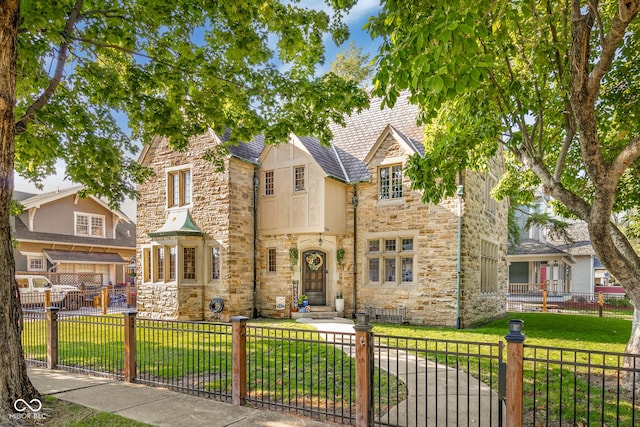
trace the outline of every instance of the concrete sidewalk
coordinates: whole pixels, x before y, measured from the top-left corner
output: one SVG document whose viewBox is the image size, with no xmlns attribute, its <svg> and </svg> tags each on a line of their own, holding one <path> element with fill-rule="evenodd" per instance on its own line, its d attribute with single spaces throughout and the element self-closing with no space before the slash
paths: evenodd
<svg viewBox="0 0 640 427">
<path fill-rule="evenodd" d="M 175 392 L 164 389 L 126 383 L 119 381 L 63 371 L 29 367 L 29 376 L 35 387 L 43 394 L 52 395 L 59 399 L 95 409 L 120 415 L 124 417 L 157 426 L 178 427 L 195 427 L 199 426 L 220 427 L 230 426 L 237 427 L 324 427 L 333 425 L 307 419 L 294 417 L 275 412 L 239 406 Z"/>
</svg>

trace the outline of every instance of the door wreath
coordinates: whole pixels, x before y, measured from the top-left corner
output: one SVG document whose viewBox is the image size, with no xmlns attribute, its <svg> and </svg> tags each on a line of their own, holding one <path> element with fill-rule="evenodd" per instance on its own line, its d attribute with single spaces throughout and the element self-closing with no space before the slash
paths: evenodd
<svg viewBox="0 0 640 427">
<path fill-rule="evenodd" d="M 308 255 L 307 255 L 305 259 L 306 262 L 308 267 L 311 271 L 317 271 L 323 264 L 323 258 L 316 253 L 312 253 Z"/>
</svg>

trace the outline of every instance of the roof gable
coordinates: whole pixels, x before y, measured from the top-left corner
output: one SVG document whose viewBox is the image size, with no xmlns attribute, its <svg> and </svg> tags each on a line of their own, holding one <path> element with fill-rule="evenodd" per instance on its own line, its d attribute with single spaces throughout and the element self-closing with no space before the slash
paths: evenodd
<svg viewBox="0 0 640 427">
<path fill-rule="evenodd" d="M 57 190 L 39 194 L 32 195 L 21 200 L 20 202 L 24 208 L 25 211 L 32 209 L 38 209 L 43 205 L 53 203 L 64 198 L 71 196 L 78 197 L 78 193 L 84 188 L 81 186 L 74 186 L 61 190 Z M 130 218 L 120 210 L 112 210 L 105 201 L 92 195 L 88 195 L 87 199 L 91 200 L 118 217 L 121 220 L 127 222 L 132 222 Z"/>
<path fill-rule="evenodd" d="M 391 124 L 387 124 L 363 160 L 365 164 L 369 164 L 387 138 L 390 136 L 397 142 L 408 155 L 417 154 L 421 154 L 417 148 L 417 144 L 408 137 L 395 129 Z"/>
</svg>

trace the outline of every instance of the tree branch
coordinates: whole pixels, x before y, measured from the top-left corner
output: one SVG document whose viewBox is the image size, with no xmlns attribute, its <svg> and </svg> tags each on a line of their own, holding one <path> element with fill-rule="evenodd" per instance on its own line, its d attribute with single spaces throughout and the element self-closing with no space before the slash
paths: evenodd
<svg viewBox="0 0 640 427">
<path fill-rule="evenodd" d="M 607 174 L 607 179 L 615 182 L 616 186 L 622 176 L 630 165 L 640 158 L 640 136 L 635 138 L 627 145 L 619 153 L 612 162 Z"/>
<path fill-rule="evenodd" d="M 596 98 L 600 87 L 600 83 L 603 77 L 610 69 L 618 48 L 622 42 L 628 26 L 638 13 L 639 9 L 639 3 L 635 0 L 619 0 L 619 7 L 617 12 L 612 21 L 610 30 L 602 42 L 602 52 L 600 56 L 600 60 L 596 63 L 587 83 L 587 88 L 589 97 L 593 103 Z"/>
<path fill-rule="evenodd" d="M 48 104 L 51 98 L 62 80 L 68 52 L 68 40 L 74 31 L 74 27 L 79 17 L 83 2 L 83 0 L 77 0 L 68 18 L 62 35 L 64 39 L 60 44 L 56 61 L 56 68 L 53 76 L 50 81 L 48 86 L 36 100 L 27 109 L 20 119 L 16 122 L 15 129 L 16 136 L 26 131 L 27 125 L 35 116 L 38 111 Z"/>
</svg>

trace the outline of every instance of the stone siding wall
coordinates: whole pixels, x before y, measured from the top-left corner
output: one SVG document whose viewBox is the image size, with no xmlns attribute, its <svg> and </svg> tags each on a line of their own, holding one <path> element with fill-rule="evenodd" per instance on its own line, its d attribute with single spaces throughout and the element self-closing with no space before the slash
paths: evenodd
<svg viewBox="0 0 640 427">
<path fill-rule="evenodd" d="M 508 266 L 506 258 L 508 241 L 507 223 L 508 219 L 508 203 L 504 201 L 496 204 L 495 213 L 485 211 L 486 172 L 467 172 L 464 177 L 465 201 L 463 222 L 462 245 L 463 262 L 462 267 L 462 326 L 467 327 L 504 314 L 506 309 L 506 296 L 508 289 Z M 481 247 L 483 240 L 498 245 L 498 254 L 497 289 L 492 292 L 483 292 L 480 287 L 481 279 Z M 492 173 L 498 180 L 502 172 L 502 163 L 494 159 L 492 166 Z"/>
<path fill-rule="evenodd" d="M 225 310 L 217 317 L 225 321 L 236 315 L 251 316 L 253 309 L 253 213 L 253 175 L 254 165 L 232 158 L 226 160 L 223 172 L 215 172 L 214 167 L 211 163 L 202 159 L 202 155 L 214 143 L 208 134 L 192 139 L 189 149 L 184 152 L 176 152 L 169 148 L 166 139 L 160 139 L 150 147 L 145 159 L 145 165 L 150 167 L 157 173 L 141 186 L 137 212 L 137 233 L 138 265 L 142 266 L 141 245 L 149 245 L 152 241 L 148 234 L 157 230 L 163 225 L 167 217 L 166 198 L 167 185 L 165 172 L 167 168 L 191 165 L 192 194 L 191 215 L 195 223 L 204 233 L 204 245 L 198 252 L 198 279 L 196 284 L 158 283 L 142 283 L 138 297 L 140 317 L 162 316 L 166 319 L 199 320 L 210 319 L 209 302 L 212 297 L 221 297 L 225 299 Z M 219 243 L 222 251 L 221 278 L 215 281 L 208 280 L 208 259 L 207 243 L 213 241 Z M 170 307 L 169 301 L 179 301 Z M 174 293 L 166 292 L 170 287 Z M 140 270 L 138 276 L 143 278 Z"/>
</svg>

